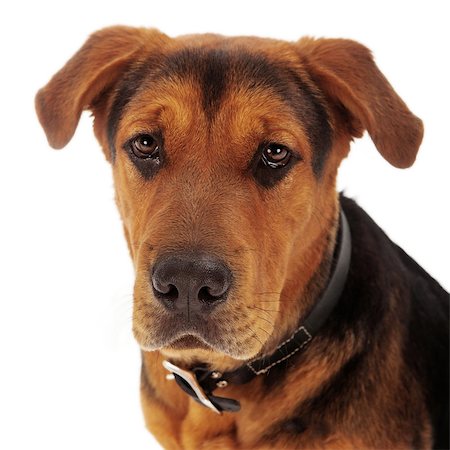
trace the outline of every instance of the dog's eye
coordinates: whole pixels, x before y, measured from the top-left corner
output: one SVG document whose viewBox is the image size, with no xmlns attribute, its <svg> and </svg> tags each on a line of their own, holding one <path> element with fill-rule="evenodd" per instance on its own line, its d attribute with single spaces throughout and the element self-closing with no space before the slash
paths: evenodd
<svg viewBox="0 0 450 450">
<path fill-rule="evenodd" d="M 159 146 L 157 140 L 152 136 L 148 134 L 144 134 L 136 137 L 130 142 L 130 146 L 133 153 L 136 157 L 143 159 L 148 159 L 159 160 Z"/>
<path fill-rule="evenodd" d="M 268 188 L 272 187 L 282 180 L 290 170 L 301 158 L 297 152 L 292 151 L 284 145 L 271 142 L 265 142 L 260 145 L 251 163 L 253 175 L 257 182 L 262 186 Z"/>
<path fill-rule="evenodd" d="M 265 165 L 275 169 L 280 168 L 285 166 L 289 163 L 291 156 L 291 151 L 282 145 L 274 143 L 270 143 L 264 148 L 262 152 L 262 160 Z"/>
</svg>

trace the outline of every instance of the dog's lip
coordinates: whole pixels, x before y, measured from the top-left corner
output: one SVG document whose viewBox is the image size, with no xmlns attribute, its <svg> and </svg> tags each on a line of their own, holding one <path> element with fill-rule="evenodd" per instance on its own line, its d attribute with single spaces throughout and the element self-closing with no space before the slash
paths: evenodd
<svg viewBox="0 0 450 450">
<path fill-rule="evenodd" d="M 142 349 L 146 351 L 160 350 L 166 348 L 175 350 L 200 348 L 201 349 L 210 349 L 214 348 L 214 339 L 211 340 L 206 331 L 204 326 L 181 324 L 179 323 L 175 330 L 172 322 L 161 328 L 158 333 L 149 335 L 147 330 L 142 328 L 138 325 L 133 327 L 135 336 Z"/>
<path fill-rule="evenodd" d="M 186 334 L 179 337 L 166 346 L 172 350 L 177 350 L 198 349 L 211 349 L 211 346 L 207 344 L 204 340 L 198 338 L 198 337 L 191 334 Z"/>
<path fill-rule="evenodd" d="M 204 328 L 195 326 L 193 327 L 188 326 L 178 330 L 169 337 L 168 337 L 166 341 L 162 347 L 175 349 L 178 348 L 192 349 L 193 348 L 203 348 L 210 349 L 214 348 L 214 340 L 215 339 L 211 340 Z"/>
<path fill-rule="evenodd" d="M 149 339 L 149 336 L 136 336 L 141 349 L 145 351 L 164 350 L 178 351 L 189 350 L 208 350 L 227 354 L 230 356 L 236 356 L 236 350 L 227 347 L 221 340 L 202 332 L 191 329 L 189 330 L 179 330 L 170 336 L 160 336 L 156 339 Z"/>
<path fill-rule="evenodd" d="M 241 347 L 251 340 L 251 335 L 237 336 L 237 333 L 223 326 L 223 319 L 221 322 L 220 317 L 209 317 L 209 321 L 199 316 L 195 322 L 186 320 L 181 316 L 159 316 L 158 320 L 150 326 L 143 322 L 138 321 L 133 323 L 133 332 L 138 343 L 143 351 L 160 351 L 165 349 L 176 351 L 202 349 L 221 353 L 237 359 L 251 359 L 254 355 L 253 346 L 250 354 Z"/>
<path fill-rule="evenodd" d="M 239 360 L 247 360 L 256 356 L 256 352 L 243 352 L 241 346 L 236 344 L 230 345 L 222 339 L 214 339 L 214 337 L 206 336 L 201 333 L 190 331 L 178 332 L 171 337 L 165 336 L 160 336 L 156 339 L 152 339 L 147 335 L 135 335 L 141 349 L 146 352 L 157 351 L 163 351 L 165 350 L 179 352 L 179 351 L 206 350 L 223 354 Z"/>
</svg>

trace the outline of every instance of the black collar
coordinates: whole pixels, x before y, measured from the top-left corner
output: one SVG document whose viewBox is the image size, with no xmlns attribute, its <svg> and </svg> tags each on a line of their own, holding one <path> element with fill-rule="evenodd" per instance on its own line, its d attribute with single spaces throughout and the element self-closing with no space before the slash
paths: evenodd
<svg viewBox="0 0 450 450">
<path fill-rule="evenodd" d="M 229 384 L 243 384 L 247 383 L 257 376 L 267 374 L 270 369 L 286 360 L 307 346 L 327 319 L 337 303 L 343 291 L 350 265 L 351 247 L 351 236 L 349 226 L 345 215 L 341 208 L 339 238 L 337 244 L 338 248 L 335 254 L 334 268 L 327 287 L 308 316 L 293 333 L 289 338 L 282 342 L 272 354 L 252 360 L 235 370 L 223 373 L 203 367 L 195 367 L 189 371 L 182 369 L 167 361 L 163 361 L 163 366 L 172 373 L 166 377 L 175 380 L 180 388 L 198 402 L 220 414 L 224 411 L 231 412 L 236 412 L 240 410 L 240 404 L 237 400 L 211 395 L 215 389 L 225 387 Z"/>
</svg>

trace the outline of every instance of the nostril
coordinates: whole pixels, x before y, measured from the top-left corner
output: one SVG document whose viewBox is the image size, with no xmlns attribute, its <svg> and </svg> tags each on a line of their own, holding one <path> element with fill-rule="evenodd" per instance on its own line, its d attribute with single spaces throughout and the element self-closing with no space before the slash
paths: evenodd
<svg viewBox="0 0 450 450">
<path fill-rule="evenodd" d="M 164 298 L 169 301 L 171 301 L 173 302 L 177 300 L 179 296 L 178 290 L 177 289 L 174 285 L 170 284 L 168 286 L 167 292 L 162 293 Z"/>
<path fill-rule="evenodd" d="M 161 294 L 166 294 L 170 291 L 173 286 L 174 285 L 166 284 L 162 284 L 157 281 L 158 280 L 153 279 L 152 282 L 153 287 L 155 290 L 156 291 Z"/>
<path fill-rule="evenodd" d="M 220 292 L 219 293 L 216 289 L 215 291 L 210 288 L 211 287 L 203 286 L 198 293 L 198 299 L 202 302 L 210 304 L 218 301 L 222 299 L 227 290 Z"/>
<path fill-rule="evenodd" d="M 175 285 L 168 283 L 163 283 L 159 281 L 156 277 L 152 277 L 152 284 L 155 294 L 160 298 L 170 301 L 176 301 L 179 295 L 178 291 Z"/>
</svg>

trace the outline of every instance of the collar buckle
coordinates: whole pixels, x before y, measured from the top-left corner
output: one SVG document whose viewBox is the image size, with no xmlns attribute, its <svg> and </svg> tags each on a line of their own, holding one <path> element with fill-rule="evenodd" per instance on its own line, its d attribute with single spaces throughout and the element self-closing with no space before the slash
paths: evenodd
<svg viewBox="0 0 450 450">
<path fill-rule="evenodd" d="M 163 367 L 176 377 L 177 376 L 183 379 L 190 387 L 194 391 L 197 398 L 201 404 L 210 409 L 216 413 L 222 416 L 222 412 L 218 410 L 214 404 L 210 401 L 205 392 L 199 383 L 196 377 L 193 372 L 182 369 L 166 360 L 162 362 Z"/>
</svg>

